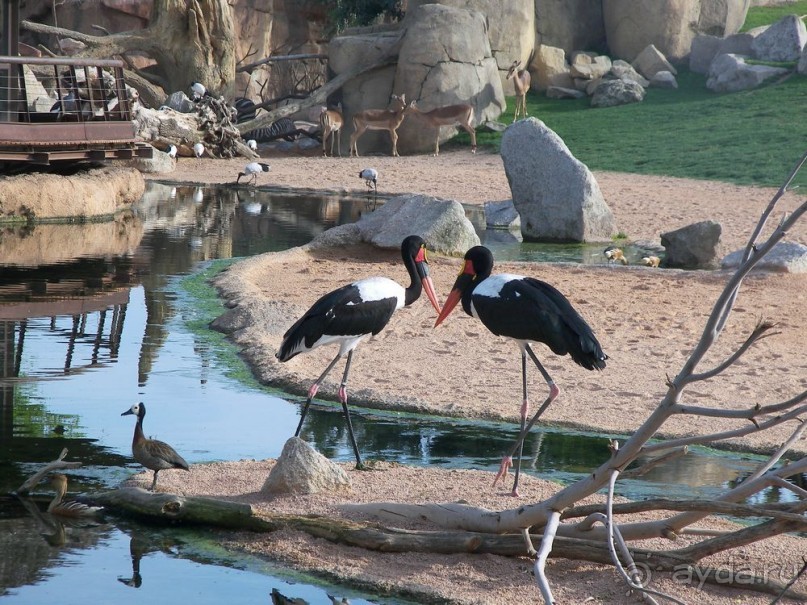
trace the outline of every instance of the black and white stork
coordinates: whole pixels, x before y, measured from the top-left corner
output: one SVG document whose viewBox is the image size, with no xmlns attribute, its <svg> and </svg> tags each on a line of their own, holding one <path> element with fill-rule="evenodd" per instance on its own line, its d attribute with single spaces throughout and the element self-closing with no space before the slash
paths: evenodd
<svg viewBox="0 0 807 605">
<path fill-rule="evenodd" d="M 424 291 L 435 309 L 439 314 L 440 308 L 429 273 L 425 242 L 420 236 L 410 235 L 404 239 L 401 245 L 401 254 L 412 283 L 406 288 L 386 277 L 369 277 L 344 286 L 321 297 L 285 334 L 276 356 L 281 362 L 285 362 L 297 355 L 327 344 L 339 344 L 338 353 L 310 388 L 295 434 L 299 435 L 308 409 L 322 382 L 330 371 L 343 356 L 348 355 L 337 397 L 341 403 L 358 468 L 363 466 L 353 431 L 347 404 L 347 382 L 354 349 L 365 337 L 378 334 L 387 324 L 396 310 L 414 303 Z"/>
<path fill-rule="evenodd" d="M 512 461 L 512 456 L 518 449 L 513 496 L 518 496 L 518 483 L 522 450 L 525 436 L 543 412 L 559 394 L 558 388 L 530 346 L 530 342 L 543 342 L 557 355 L 570 355 L 573 361 L 589 370 L 604 369 L 607 357 L 589 326 L 563 295 L 551 285 L 534 278 L 510 274 L 491 275 L 494 262 L 492 252 L 483 246 L 476 246 L 467 251 L 463 270 L 458 277 L 435 324 L 435 328 L 447 317 L 460 301 L 465 312 L 481 321 L 492 333 L 515 340 L 521 351 L 523 400 L 521 410 L 521 431 L 515 444 L 504 458 L 494 483 L 505 476 Z M 530 421 L 526 422 L 528 407 L 527 384 L 527 354 L 536 365 L 550 389 L 548 397 Z"/>
</svg>

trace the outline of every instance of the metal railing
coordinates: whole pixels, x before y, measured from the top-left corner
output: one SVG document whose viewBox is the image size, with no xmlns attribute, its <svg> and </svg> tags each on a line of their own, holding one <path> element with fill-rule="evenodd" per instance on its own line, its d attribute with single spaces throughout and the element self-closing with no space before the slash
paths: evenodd
<svg viewBox="0 0 807 605">
<path fill-rule="evenodd" d="M 131 121 L 131 101 L 123 80 L 123 61 L 81 58 L 44 58 L 0 56 L 0 129 L 4 123 L 93 122 L 114 122 Z"/>
</svg>

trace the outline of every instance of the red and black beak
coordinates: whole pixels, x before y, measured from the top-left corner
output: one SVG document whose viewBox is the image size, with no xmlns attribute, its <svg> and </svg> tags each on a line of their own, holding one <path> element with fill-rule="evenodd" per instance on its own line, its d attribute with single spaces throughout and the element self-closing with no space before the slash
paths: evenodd
<svg viewBox="0 0 807 605">
<path fill-rule="evenodd" d="M 425 245 L 422 245 L 418 251 L 415 261 L 415 266 L 426 294 L 429 300 L 438 314 L 442 311 L 436 295 L 432 280 L 429 275 L 427 254 Z"/>
<path fill-rule="evenodd" d="M 476 278 L 476 273 L 471 260 L 465 260 L 463 269 L 457 278 L 451 291 L 434 325 L 436 327 L 443 322 L 461 300 L 465 292 L 470 288 L 472 288 Z"/>
</svg>

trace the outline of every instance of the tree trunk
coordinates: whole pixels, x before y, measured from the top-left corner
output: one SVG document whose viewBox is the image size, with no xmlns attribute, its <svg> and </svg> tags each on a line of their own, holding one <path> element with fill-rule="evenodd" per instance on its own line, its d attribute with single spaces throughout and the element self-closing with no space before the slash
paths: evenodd
<svg viewBox="0 0 807 605">
<path fill-rule="evenodd" d="M 203 84 L 214 94 L 227 96 L 231 93 L 235 78 L 235 32 L 232 9 L 226 0 L 154 0 L 153 19 L 148 27 L 142 30 L 116 33 L 106 36 L 93 36 L 61 28 L 26 21 L 22 21 L 22 27 L 28 30 L 47 34 L 72 37 L 87 44 L 87 48 L 77 56 L 108 58 L 131 51 L 141 51 L 149 54 L 157 61 L 164 74 L 163 88 L 167 91 L 187 90 L 191 82 L 197 81 Z"/>
</svg>

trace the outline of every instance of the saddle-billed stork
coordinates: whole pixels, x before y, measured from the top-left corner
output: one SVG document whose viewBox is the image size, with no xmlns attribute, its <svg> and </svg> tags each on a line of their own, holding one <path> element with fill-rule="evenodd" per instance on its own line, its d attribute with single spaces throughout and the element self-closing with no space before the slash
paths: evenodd
<svg viewBox="0 0 807 605">
<path fill-rule="evenodd" d="M 573 361 L 589 370 L 605 368 L 607 357 L 589 326 L 563 295 L 551 285 L 534 278 L 510 274 L 491 275 L 494 262 L 492 253 L 482 245 L 467 250 L 463 269 L 456 281 L 435 324 L 435 328 L 447 317 L 461 300 L 464 312 L 478 319 L 493 333 L 515 340 L 521 351 L 523 400 L 521 410 L 521 431 L 514 445 L 504 458 L 494 483 L 503 478 L 512 462 L 512 456 L 518 448 L 513 496 L 518 496 L 518 483 L 523 442 L 528 432 L 543 412 L 559 393 L 558 388 L 531 348 L 529 342 L 543 342 L 557 355 L 570 355 Z M 549 387 L 550 394 L 528 424 L 526 421 L 528 409 L 527 384 L 527 354 L 533 360 Z"/>
<path fill-rule="evenodd" d="M 429 273 L 426 246 L 422 237 L 411 235 L 404 239 L 401 245 L 401 254 L 412 283 L 406 288 L 386 277 L 369 277 L 342 287 L 323 296 L 285 333 L 276 357 L 282 362 L 286 362 L 298 354 L 307 352 L 321 346 L 334 343 L 339 345 L 338 353 L 310 388 L 295 434 L 299 436 L 307 411 L 323 380 L 339 360 L 347 354 L 347 359 L 338 395 L 344 413 L 351 442 L 357 462 L 357 468 L 363 468 L 348 409 L 346 387 L 354 349 L 365 337 L 378 334 L 387 324 L 396 310 L 414 303 L 424 291 L 435 309 L 439 314 L 440 308 Z"/>
</svg>

